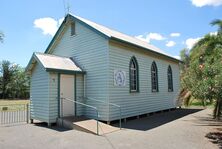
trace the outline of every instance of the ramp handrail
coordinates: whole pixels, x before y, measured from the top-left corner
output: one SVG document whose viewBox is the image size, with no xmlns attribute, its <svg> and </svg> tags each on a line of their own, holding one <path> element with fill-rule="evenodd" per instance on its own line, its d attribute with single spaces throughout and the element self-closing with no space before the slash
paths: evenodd
<svg viewBox="0 0 222 149">
<path fill-rule="evenodd" d="M 96 118 L 97 124 L 97 135 L 99 135 L 99 125 L 98 127 L 99 123 L 98 120 L 99 116 L 99 113 L 97 108 L 93 106 L 89 105 L 87 105 L 87 104 L 72 100 L 68 98 L 61 98 L 62 103 L 61 101 L 62 104 L 64 99 L 65 100 L 66 100 L 77 104 L 91 108 L 95 110 L 96 111 L 96 115 L 97 119 Z M 63 104 L 61 107 L 63 108 Z"/>
<path fill-rule="evenodd" d="M 90 97 L 76 97 L 79 98 L 84 98 L 95 101 L 104 103 L 118 108 L 119 110 L 119 128 L 121 129 L 122 126 L 121 125 L 122 113 L 121 106 L 113 103 L 107 102 L 100 100 L 95 99 Z"/>
</svg>

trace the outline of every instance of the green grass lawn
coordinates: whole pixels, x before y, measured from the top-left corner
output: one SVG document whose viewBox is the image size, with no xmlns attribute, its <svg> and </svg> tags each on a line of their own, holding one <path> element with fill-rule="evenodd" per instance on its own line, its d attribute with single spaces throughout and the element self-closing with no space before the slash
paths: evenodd
<svg viewBox="0 0 222 149">
<path fill-rule="evenodd" d="M 191 100 L 189 104 L 189 106 L 193 106 L 196 107 L 194 106 L 199 107 L 204 107 L 202 101 L 194 99 L 195 100 Z M 206 102 L 206 107 L 211 108 L 213 108 L 214 107 L 214 103 Z"/>
<path fill-rule="evenodd" d="M 28 104 L 29 102 L 29 100 L 11 100 L 3 99 L 5 100 L 0 99 L 0 105 L 9 105 L 16 104 L 14 105 L 23 104 Z"/>
<path fill-rule="evenodd" d="M 29 100 L 10 100 L 4 99 L 6 100 L 0 100 L 0 111 L 15 111 L 22 110 L 26 110 L 27 106 L 25 105 L 29 104 Z"/>
</svg>

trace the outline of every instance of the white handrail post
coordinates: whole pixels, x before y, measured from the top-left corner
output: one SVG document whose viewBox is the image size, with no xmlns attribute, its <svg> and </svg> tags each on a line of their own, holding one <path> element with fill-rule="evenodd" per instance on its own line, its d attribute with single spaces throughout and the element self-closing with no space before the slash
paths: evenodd
<svg viewBox="0 0 222 149">
<path fill-rule="evenodd" d="M 26 122 L 29 123 L 29 104 L 26 104 L 26 111 L 27 109 L 26 114 Z"/>
<path fill-rule="evenodd" d="M 122 113 L 121 111 L 121 107 L 119 107 L 120 112 L 120 116 L 119 125 L 121 126 L 119 126 L 121 130 L 122 126 L 121 122 L 122 116 L 121 112 Z"/>
<path fill-rule="evenodd" d="M 99 124 L 98 119 L 99 115 L 98 114 L 98 110 L 96 108 L 97 116 L 97 135 L 99 135 L 99 125 L 98 127 Z"/>
<path fill-rule="evenodd" d="M 65 98 L 61 98 L 61 101 L 65 100 L 79 104 L 93 109 L 96 111 L 96 117 L 97 115 L 96 121 L 97 119 L 97 135 L 99 135 L 99 113 L 97 108 L 93 106 L 89 105 L 76 101 L 70 100 L 72 99 Z M 61 105 L 62 105 L 62 104 L 61 103 Z M 61 107 L 61 109 L 62 109 L 62 108 Z M 63 116 L 63 115 L 62 114 L 62 116 Z M 62 122 L 63 122 L 63 121 L 62 120 Z M 63 124 L 62 123 L 62 125 L 63 125 Z"/>
<path fill-rule="evenodd" d="M 60 103 L 61 101 L 61 117 L 63 117 L 63 99 L 62 97 Z"/>
<path fill-rule="evenodd" d="M 87 97 L 83 97 L 85 98 L 93 101 L 101 102 L 105 104 L 107 103 L 109 105 L 119 108 L 119 126 L 121 130 L 122 126 L 121 120 L 122 118 L 122 113 L 121 106 L 113 103 L 103 101 L 95 99 L 90 97 L 91 98 Z"/>
</svg>

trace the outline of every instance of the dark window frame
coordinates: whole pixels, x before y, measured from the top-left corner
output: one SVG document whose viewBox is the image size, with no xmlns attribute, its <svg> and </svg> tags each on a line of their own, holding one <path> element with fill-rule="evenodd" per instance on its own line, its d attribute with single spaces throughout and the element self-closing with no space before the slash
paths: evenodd
<svg viewBox="0 0 222 149">
<path fill-rule="evenodd" d="M 168 92 L 173 92 L 173 75 L 171 66 L 169 65 L 167 70 L 167 74 L 168 88 Z"/>
<path fill-rule="evenodd" d="M 151 67 L 151 86 L 152 92 L 159 92 L 158 77 L 158 69 L 155 61 L 153 61 Z"/>
<path fill-rule="evenodd" d="M 71 36 L 75 36 L 76 34 L 76 26 L 75 22 L 71 22 L 71 34 L 70 32 Z"/>
<path fill-rule="evenodd" d="M 134 93 L 139 92 L 139 68 L 137 60 L 135 56 L 134 56 L 130 59 L 129 70 L 129 85 L 130 93 Z"/>
</svg>

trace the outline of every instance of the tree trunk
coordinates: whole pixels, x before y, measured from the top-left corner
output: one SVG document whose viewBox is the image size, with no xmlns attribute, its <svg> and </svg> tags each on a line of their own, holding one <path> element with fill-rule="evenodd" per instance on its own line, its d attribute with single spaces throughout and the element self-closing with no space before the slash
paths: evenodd
<svg viewBox="0 0 222 149">
<path fill-rule="evenodd" d="M 216 100 L 216 102 L 213 112 L 213 118 L 216 119 L 216 113 L 218 105 L 218 100 Z"/>
<path fill-rule="evenodd" d="M 204 99 L 200 100 L 202 101 L 202 104 L 205 109 L 206 107 L 206 100 Z"/>
<path fill-rule="evenodd" d="M 217 100 L 214 111 L 214 118 L 218 120 L 220 119 L 221 111 L 221 99 L 217 99 Z"/>
<path fill-rule="evenodd" d="M 5 85 L 6 84 L 3 84 L 2 91 L 2 99 L 5 99 L 5 89 L 6 91 L 5 87 L 6 88 Z"/>
</svg>

